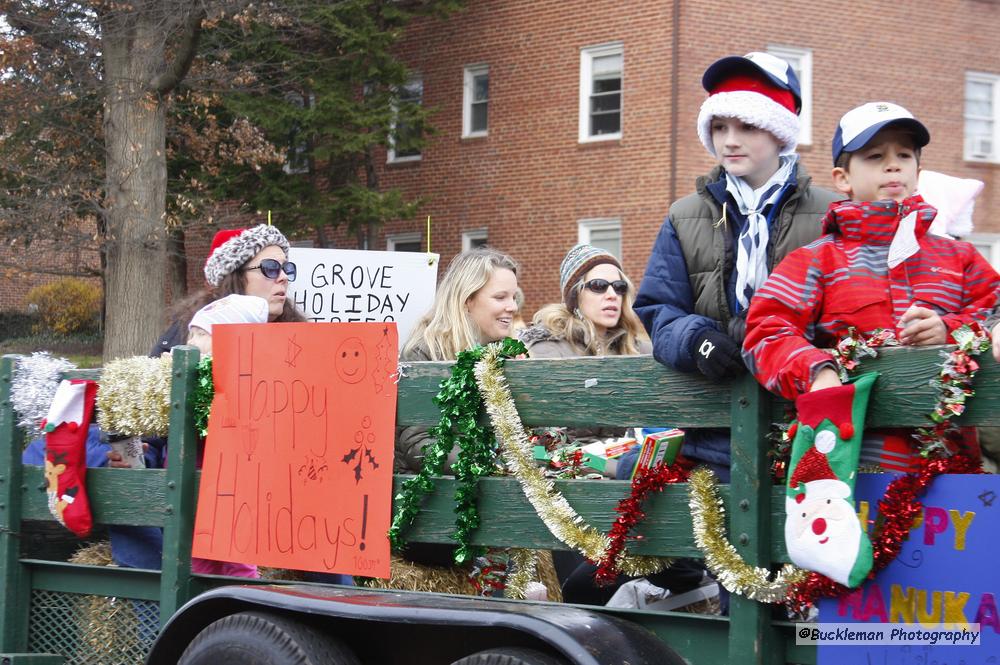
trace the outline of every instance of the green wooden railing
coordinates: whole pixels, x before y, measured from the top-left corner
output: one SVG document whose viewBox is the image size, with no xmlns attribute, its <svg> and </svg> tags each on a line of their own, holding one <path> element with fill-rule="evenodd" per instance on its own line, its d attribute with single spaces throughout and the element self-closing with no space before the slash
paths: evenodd
<svg viewBox="0 0 1000 665">
<path fill-rule="evenodd" d="M 164 527 L 163 572 L 84 566 L 19 556 L 22 521 L 50 521 L 41 468 L 21 465 L 22 438 L 9 403 L 14 358 L 5 357 L 0 366 L 0 619 L 0 651 L 14 664 L 48 662 L 27 655 L 28 612 L 33 590 L 159 600 L 161 624 L 192 596 L 227 580 L 190 574 L 190 553 L 198 478 L 194 468 L 195 438 L 192 413 L 185 400 L 194 385 L 197 351 L 187 347 L 175 348 L 168 469 L 161 470 L 89 469 L 88 488 L 95 522 L 104 525 L 147 525 Z M 783 490 L 770 484 L 764 437 L 772 422 L 782 422 L 787 404 L 768 395 L 748 376 L 727 386 L 665 369 L 649 357 L 508 361 L 506 373 L 525 425 L 733 427 L 733 484 L 721 488 L 728 512 L 730 540 L 748 563 L 765 566 L 787 560 L 782 544 Z M 694 664 L 738 663 L 742 664 L 815 663 L 815 649 L 795 646 L 790 623 L 774 619 L 773 608 L 733 596 L 729 617 L 619 610 L 613 613 L 644 625 Z M 940 349 L 887 349 L 863 368 L 882 372 L 869 407 L 868 426 L 913 426 L 923 424 L 936 399 L 928 380 L 937 373 Z M 480 480 L 482 526 L 475 535 L 476 544 L 557 549 L 563 547 L 546 529 L 512 478 L 500 477 Z M 636 553 L 700 557 L 693 540 L 685 485 L 675 485 L 650 498 Z M 440 380 L 449 374 L 449 363 L 412 363 L 399 383 L 398 425 L 431 425 L 438 419 L 432 400 Z M 605 531 L 613 523 L 615 503 L 628 492 L 627 482 L 566 481 L 557 484 L 574 508 L 591 524 Z M 438 492 L 429 497 L 409 536 L 415 542 L 451 543 L 453 479 L 437 479 Z M 1000 366 L 986 358 L 976 380 L 977 394 L 961 424 L 1000 426 Z M 73 373 L 94 379 L 99 371 Z"/>
</svg>

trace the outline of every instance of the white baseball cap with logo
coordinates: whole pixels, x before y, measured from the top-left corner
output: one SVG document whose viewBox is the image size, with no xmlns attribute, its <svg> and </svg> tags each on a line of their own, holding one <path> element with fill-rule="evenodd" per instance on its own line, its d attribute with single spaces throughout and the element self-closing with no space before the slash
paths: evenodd
<svg viewBox="0 0 1000 665">
<path fill-rule="evenodd" d="M 929 131 L 907 110 L 901 106 L 888 102 L 871 102 L 852 109 L 841 118 L 835 133 L 832 144 L 833 161 L 835 165 L 842 152 L 852 152 L 862 149 L 881 130 L 890 124 L 900 126 L 910 131 L 913 136 L 915 149 L 923 148 L 930 142 Z"/>
</svg>

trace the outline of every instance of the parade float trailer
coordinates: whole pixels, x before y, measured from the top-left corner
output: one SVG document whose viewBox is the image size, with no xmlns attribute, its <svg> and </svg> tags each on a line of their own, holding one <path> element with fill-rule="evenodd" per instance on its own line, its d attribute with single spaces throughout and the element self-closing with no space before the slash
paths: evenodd
<svg viewBox="0 0 1000 665">
<path fill-rule="evenodd" d="M 0 663 L 13 665 L 98 662 L 222 663 L 210 646 L 228 641 L 246 645 L 245 663 L 312 662 L 376 665 L 399 663 L 581 665 L 816 663 L 817 647 L 797 645 L 793 625 L 780 605 L 763 604 L 733 593 L 728 616 L 604 608 L 316 584 L 247 584 L 230 578 L 191 574 L 191 552 L 200 474 L 195 467 L 196 434 L 190 396 L 196 388 L 198 353 L 188 346 L 173 350 L 167 469 L 89 469 L 87 479 L 95 525 L 152 525 L 165 530 L 161 571 L 68 564 L 42 526 L 51 522 L 42 468 L 21 464 L 23 433 L 16 427 L 10 394 L 16 357 L 3 358 L 0 378 Z M 720 486 L 731 544 L 746 564 L 775 568 L 788 561 L 782 543 L 784 488 L 773 484 L 766 440 L 772 423 L 785 422 L 787 404 L 762 391 L 749 375 L 726 386 L 666 369 L 649 357 L 509 361 L 504 371 L 525 425 L 614 426 L 657 423 L 680 427 L 732 427 L 732 484 Z M 865 365 L 881 373 L 866 420 L 869 426 L 922 426 L 936 399 L 927 379 L 937 373 L 940 349 L 892 349 Z M 513 477 L 487 477 L 478 482 L 480 525 L 473 538 L 474 544 L 502 548 L 566 549 L 545 526 Z M 685 482 L 652 495 L 629 548 L 636 553 L 667 557 L 703 557 L 692 536 L 692 512 Z M 412 363 L 398 382 L 397 425 L 433 425 L 440 416 L 432 400 L 450 369 L 450 363 Z M 615 519 L 615 505 L 630 492 L 626 481 L 558 481 L 557 488 L 583 519 L 605 533 Z M 409 542 L 448 543 L 454 530 L 453 479 L 438 478 L 408 536 Z M 984 354 L 973 399 L 960 424 L 1000 427 L 1000 367 Z M 98 378 L 101 370 L 73 372 L 75 377 Z M 92 611 L 96 602 L 105 610 L 97 622 Z M 394 495 L 407 477 L 396 475 Z M 188 649 L 200 637 L 203 651 Z"/>
</svg>

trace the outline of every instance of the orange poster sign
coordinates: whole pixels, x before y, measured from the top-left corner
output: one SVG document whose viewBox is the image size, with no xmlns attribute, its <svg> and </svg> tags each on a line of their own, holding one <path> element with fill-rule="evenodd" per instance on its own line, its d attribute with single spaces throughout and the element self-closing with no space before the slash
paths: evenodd
<svg viewBox="0 0 1000 665">
<path fill-rule="evenodd" d="M 391 553 L 386 535 L 390 522 L 396 401 L 397 333 L 394 323 L 274 323 L 250 325 L 220 325 L 213 330 L 213 368 L 215 392 L 210 414 L 194 534 L 193 555 L 201 558 L 293 569 L 388 578 Z"/>
</svg>

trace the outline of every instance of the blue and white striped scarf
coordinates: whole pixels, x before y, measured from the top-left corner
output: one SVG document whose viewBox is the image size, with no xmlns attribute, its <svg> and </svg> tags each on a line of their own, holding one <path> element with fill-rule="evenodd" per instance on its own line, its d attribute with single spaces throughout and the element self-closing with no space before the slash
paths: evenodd
<svg viewBox="0 0 1000 665">
<path fill-rule="evenodd" d="M 747 225 L 738 238 L 736 265 L 736 298 L 741 311 L 747 309 L 754 292 L 762 286 L 768 277 L 767 252 L 769 233 L 767 218 L 771 208 L 780 198 L 797 162 L 797 155 L 782 156 L 779 168 L 765 184 L 755 190 L 741 178 L 726 174 L 726 189 L 732 196 L 740 211 L 747 218 Z"/>
</svg>

